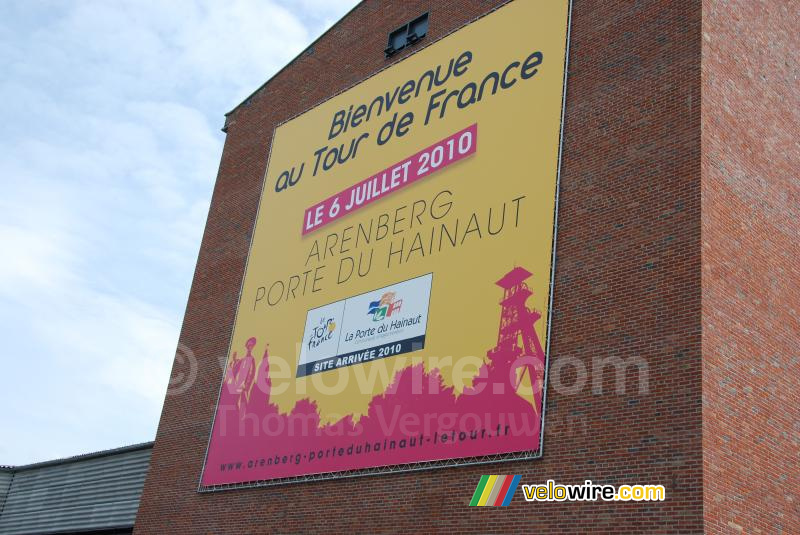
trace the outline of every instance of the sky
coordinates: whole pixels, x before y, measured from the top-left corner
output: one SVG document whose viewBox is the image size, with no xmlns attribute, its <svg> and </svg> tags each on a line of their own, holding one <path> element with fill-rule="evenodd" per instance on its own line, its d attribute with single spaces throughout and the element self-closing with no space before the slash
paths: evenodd
<svg viewBox="0 0 800 535">
<path fill-rule="evenodd" d="M 3 0 L 0 4 L 0 326 L 0 378 L 0 465 L 18 465 L 154 440 L 224 141 L 223 116 L 355 5 L 357 0 L 137 0 L 93 1 Z"/>
</svg>

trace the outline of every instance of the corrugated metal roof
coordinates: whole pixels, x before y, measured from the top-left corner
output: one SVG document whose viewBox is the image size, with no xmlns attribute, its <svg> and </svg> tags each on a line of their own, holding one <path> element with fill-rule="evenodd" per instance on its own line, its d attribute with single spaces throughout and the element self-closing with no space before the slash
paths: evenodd
<svg viewBox="0 0 800 535">
<path fill-rule="evenodd" d="M 13 477 L 10 482 L 4 506 L 0 512 L 0 535 L 96 530 L 129 527 L 133 526 L 152 451 L 152 442 L 82 456 L 13 468 L 9 472 Z"/>
<path fill-rule="evenodd" d="M 152 449 L 154 442 L 150 441 L 115 448 L 82 454 L 61 458 L 43 461 L 22 465 L 13 466 L 3 465 L 2 468 L 10 469 L 13 471 L 18 471 L 33 468 L 65 463 L 92 458 L 102 457 L 135 450 L 146 449 Z"/>
</svg>

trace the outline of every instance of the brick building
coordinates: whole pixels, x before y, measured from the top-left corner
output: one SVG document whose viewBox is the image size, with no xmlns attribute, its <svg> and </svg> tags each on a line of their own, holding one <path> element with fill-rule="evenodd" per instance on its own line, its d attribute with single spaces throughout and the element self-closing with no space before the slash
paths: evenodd
<svg viewBox="0 0 800 535">
<path fill-rule="evenodd" d="M 563 136 L 544 449 L 541 458 L 240 489 L 198 492 L 222 375 L 221 360 L 228 349 L 275 126 L 506 5 L 503 0 L 365 0 L 225 117 L 227 136 L 173 369 L 174 382 L 191 381 L 166 399 L 134 530 L 143 533 L 486 531 L 800 533 L 799 340 L 800 271 L 794 261 L 800 254 L 800 181 L 800 148 L 795 137 L 800 121 L 798 4 L 786 1 L 573 1 Z M 663 502 L 612 504 L 600 502 L 529 504 L 517 493 L 510 507 L 479 509 L 466 507 L 481 475 L 489 472 L 521 475 L 524 482 L 664 484 L 668 498 Z M 428 12 L 427 35 L 387 54 L 387 34 Z M 616 367 L 611 357 L 644 365 Z"/>
</svg>

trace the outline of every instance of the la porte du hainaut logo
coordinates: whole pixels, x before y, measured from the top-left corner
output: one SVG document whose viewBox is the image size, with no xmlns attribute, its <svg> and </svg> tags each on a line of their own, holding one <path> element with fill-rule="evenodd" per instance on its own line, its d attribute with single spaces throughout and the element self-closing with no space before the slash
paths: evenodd
<svg viewBox="0 0 800 535">
<path fill-rule="evenodd" d="M 396 292 L 387 292 L 382 295 L 380 300 L 370 302 L 368 308 L 368 315 L 372 315 L 375 322 L 384 320 L 387 316 L 391 318 L 392 314 L 400 310 L 402 306 L 402 300 L 396 299 L 395 300 Z"/>
</svg>

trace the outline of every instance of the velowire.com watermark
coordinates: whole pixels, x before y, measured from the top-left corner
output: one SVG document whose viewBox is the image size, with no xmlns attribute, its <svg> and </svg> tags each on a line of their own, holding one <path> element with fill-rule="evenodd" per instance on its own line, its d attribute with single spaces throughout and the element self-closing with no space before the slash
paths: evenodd
<svg viewBox="0 0 800 535">
<path fill-rule="evenodd" d="M 546 484 L 533 485 L 523 484 L 522 487 L 525 499 L 527 502 L 540 501 L 662 501 L 666 498 L 664 485 L 621 485 L 617 488 L 613 485 L 594 484 L 591 480 L 586 480 L 582 485 L 556 484 L 553 480 L 548 480 Z"/>
<path fill-rule="evenodd" d="M 527 502 L 602 501 L 646 502 L 653 501 L 664 501 L 666 497 L 665 487 L 661 485 L 619 485 L 595 484 L 590 479 L 579 485 L 567 484 L 558 484 L 553 480 L 549 480 L 544 484 L 522 484 L 523 497 Z M 470 502 L 469 506 L 510 506 L 515 491 L 520 482 L 521 476 L 517 475 L 485 475 L 481 478 Z"/>
</svg>

